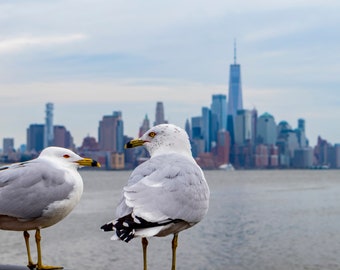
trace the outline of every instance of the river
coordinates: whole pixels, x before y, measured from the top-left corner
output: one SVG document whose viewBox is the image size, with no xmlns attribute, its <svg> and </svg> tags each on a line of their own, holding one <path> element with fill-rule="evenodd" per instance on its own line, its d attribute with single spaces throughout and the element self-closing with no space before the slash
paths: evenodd
<svg viewBox="0 0 340 270">
<path fill-rule="evenodd" d="M 248 170 L 246 171 L 204 171 L 211 190 L 210 208 L 207 215 L 202 222 L 179 234 L 177 261 L 178 270 L 190 270 L 194 269 L 239 270 L 336 269 L 340 269 L 340 170 Z M 121 191 L 130 173 L 126 171 L 100 171 L 80 170 L 84 180 L 84 192 L 81 202 L 69 216 L 55 226 L 42 230 L 43 261 L 47 264 L 64 266 L 66 270 L 97 269 L 142 269 L 142 252 L 140 240 L 136 238 L 129 243 L 110 240 L 111 232 L 101 232 L 100 226 L 114 217 L 115 207 L 120 197 Z M 26 253 L 22 233 L 16 232 L 0 231 L 0 264 L 26 265 Z M 171 236 L 163 238 L 153 238 L 149 240 L 148 257 L 148 269 L 171 269 Z M 33 256 L 36 257 L 35 249 L 32 236 L 31 243 Z"/>
</svg>

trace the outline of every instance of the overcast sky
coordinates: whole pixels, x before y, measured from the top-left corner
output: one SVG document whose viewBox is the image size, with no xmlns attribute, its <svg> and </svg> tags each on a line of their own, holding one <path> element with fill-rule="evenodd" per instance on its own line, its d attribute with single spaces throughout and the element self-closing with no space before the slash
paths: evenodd
<svg viewBox="0 0 340 270">
<path fill-rule="evenodd" d="M 257 108 L 259 115 L 266 112 L 273 115 L 277 123 L 285 119 L 293 128 L 297 128 L 297 118 L 306 119 L 306 129 L 310 144 L 314 147 L 318 134 L 332 143 L 340 143 L 340 1 L 324 0 L 247 0 L 232 1 L 170 0 L 138 0 L 0 0 L 0 91 L 1 119 L 0 138 L 15 137 L 15 147 L 26 142 L 26 128 L 33 123 L 44 123 L 46 102 L 54 102 L 54 124 L 64 125 L 73 135 L 76 145 L 80 146 L 84 137 L 88 135 L 97 137 L 98 124 L 103 115 L 110 115 L 114 111 L 123 111 L 125 134 L 135 137 L 146 113 L 154 122 L 156 101 L 163 101 L 167 120 L 184 128 L 185 119 L 201 115 L 201 106 L 210 107 L 212 94 L 228 94 L 229 66 L 233 61 L 233 42 L 237 40 L 237 61 L 241 66 L 244 108 L 249 109 Z"/>
</svg>

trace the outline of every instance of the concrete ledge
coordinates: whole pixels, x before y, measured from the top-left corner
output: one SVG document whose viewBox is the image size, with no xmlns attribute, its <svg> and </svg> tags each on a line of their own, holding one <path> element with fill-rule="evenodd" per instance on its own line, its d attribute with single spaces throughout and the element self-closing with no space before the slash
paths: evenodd
<svg viewBox="0 0 340 270">
<path fill-rule="evenodd" d="M 0 265 L 0 270 L 28 270 L 30 269 L 26 266 L 9 265 Z"/>
<path fill-rule="evenodd" d="M 0 270 L 31 270 L 26 266 L 10 265 L 1 265 L 0 263 Z M 64 268 L 63 270 L 65 270 Z"/>
</svg>

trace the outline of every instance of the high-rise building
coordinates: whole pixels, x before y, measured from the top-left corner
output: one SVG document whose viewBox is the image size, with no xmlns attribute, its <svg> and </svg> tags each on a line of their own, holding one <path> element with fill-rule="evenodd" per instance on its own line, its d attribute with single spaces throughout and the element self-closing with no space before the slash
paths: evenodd
<svg viewBox="0 0 340 270">
<path fill-rule="evenodd" d="M 14 151 L 14 138 L 3 138 L 3 153 L 4 155 L 8 155 L 10 153 Z"/>
<path fill-rule="evenodd" d="M 229 164 L 230 152 L 230 139 L 229 132 L 225 130 L 221 130 L 218 132 L 217 149 L 217 161 L 218 165 L 220 165 Z"/>
<path fill-rule="evenodd" d="M 44 137 L 45 125 L 43 124 L 31 124 L 27 130 L 27 151 L 32 152 L 30 151 L 36 152 L 40 152 L 44 147 Z"/>
<path fill-rule="evenodd" d="M 71 135 L 71 134 L 64 126 L 60 125 L 56 125 L 55 127 L 54 125 L 54 141 L 53 145 L 70 149 L 74 149 L 74 145 L 73 138 Z"/>
<path fill-rule="evenodd" d="M 194 157 L 197 157 L 200 153 L 204 152 L 205 146 L 203 135 L 203 121 L 202 116 L 191 117 L 191 138 L 193 143 L 192 146 L 192 153 Z"/>
<path fill-rule="evenodd" d="M 102 117 L 104 118 L 100 121 L 98 131 L 98 140 L 100 150 L 109 151 L 119 153 L 123 153 L 124 149 L 123 123 L 122 116 L 121 112 L 115 111 L 112 115 L 107 115 Z"/>
<path fill-rule="evenodd" d="M 201 116 L 191 117 L 192 130 L 191 134 L 193 139 L 201 139 L 203 138 L 202 131 L 203 129 L 202 118 Z"/>
<path fill-rule="evenodd" d="M 139 137 L 140 137 L 146 132 L 150 129 L 150 122 L 147 114 L 146 114 L 142 124 L 139 130 Z"/>
<path fill-rule="evenodd" d="M 257 142 L 261 144 L 270 145 L 275 145 L 277 138 L 277 127 L 273 116 L 268 113 L 264 113 L 258 118 L 257 127 Z"/>
<path fill-rule="evenodd" d="M 212 131 L 211 128 L 211 113 L 210 109 L 206 107 L 202 107 L 202 125 L 203 129 L 202 130 L 204 142 L 204 152 L 210 152 L 211 150 L 211 135 Z"/>
<path fill-rule="evenodd" d="M 228 98 L 227 117 L 227 128 L 229 132 L 231 137 L 232 143 L 234 143 L 234 123 L 235 119 L 234 119 L 237 114 L 237 111 L 243 109 L 242 93 L 241 74 L 241 69 L 240 64 L 236 64 L 236 41 L 234 44 L 234 63 L 230 65 L 229 88 Z"/>
<path fill-rule="evenodd" d="M 188 118 L 185 123 L 185 130 L 187 133 L 190 140 L 192 139 L 192 133 L 190 123 Z"/>
<path fill-rule="evenodd" d="M 299 129 L 305 132 L 305 120 L 300 118 L 299 120 L 298 118 L 298 129 Z"/>
<path fill-rule="evenodd" d="M 44 133 L 44 147 L 46 147 L 54 145 L 54 137 L 53 118 L 53 103 L 47 103 L 45 112 L 46 112 L 45 122 Z"/>
<path fill-rule="evenodd" d="M 307 137 L 306 139 L 305 124 L 305 120 L 303 119 L 298 119 L 298 128 L 294 131 L 296 132 L 299 144 L 299 147 L 302 148 L 308 147 L 308 143 L 309 144 Z"/>
<path fill-rule="evenodd" d="M 211 121 L 212 133 L 212 141 L 218 142 L 217 141 L 217 135 L 220 130 L 227 130 L 227 106 L 226 95 L 221 94 L 217 94 L 212 96 L 211 113 L 212 117 Z"/>
<path fill-rule="evenodd" d="M 251 112 L 251 122 L 252 138 L 251 140 L 253 146 L 255 144 L 257 129 L 257 120 L 258 116 L 256 108 L 254 108 Z"/>
<path fill-rule="evenodd" d="M 234 63 L 230 65 L 229 87 L 228 111 L 228 115 L 232 115 L 234 116 L 236 115 L 238 110 L 242 110 L 243 108 L 242 92 L 241 77 L 241 65 L 236 63 L 236 42 L 234 45 Z"/>
<path fill-rule="evenodd" d="M 116 129 L 117 135 L 117 140 L 116 149 L 117 153 L 123 153 L 124 151 L 124 126 L 122 118 L 122 112 L 120 111 L 116 111 L 112 113 L 114 114 L 113 115 L 117 120 L 117 125 Z"/>
<path fill-rule="evenodd" d="M 164 117 L 164 109 L 163 102 L 157 102 L 156 107 L 155 119 L 154 126 L 165 123 L 167 123 L 167 122 Z"/>
<path fill-rule="evenodd" d="M 234 135 L 235 143 L 239 145 L 242 145 L 250 142 L 252 138 L 252 114 L 250 110 L 239 110 L 235 118 L 234 131 Z"/>
</svg>

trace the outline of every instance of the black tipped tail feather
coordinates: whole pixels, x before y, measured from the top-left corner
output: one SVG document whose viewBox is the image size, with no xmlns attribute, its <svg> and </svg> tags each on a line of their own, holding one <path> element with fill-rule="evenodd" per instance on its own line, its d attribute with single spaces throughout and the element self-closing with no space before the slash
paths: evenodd
<svg viewBox="0 0 340 270">
<path fill-rule="evenodd" d="M 173 223 L 177 223 L 182 221 L 178 219 L 172 220 L 174 219 L 170 219 L 164 220 L 160 222 L 149 222 L 142 218 L 136 216 L 132 214 L 130 214 L 110 222 L 102 226 L 101 229 L 105 231 L 115 231 L 117 236 L 123 241 L 128 242 L 132 239 L 134 238 L 136 230 L 146 229 L 149 228 L 163 226 Z"/>
</svg>

